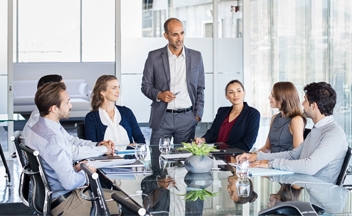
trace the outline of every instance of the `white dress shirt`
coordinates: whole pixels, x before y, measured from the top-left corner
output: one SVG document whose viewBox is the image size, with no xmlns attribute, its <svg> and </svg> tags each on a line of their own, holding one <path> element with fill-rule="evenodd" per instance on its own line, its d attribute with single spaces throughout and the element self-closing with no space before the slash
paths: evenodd
<svg viewBox="0 0 352 216">
<path fill-rule="evenodd" d="M 182 53 L 178 56 L 174 54 L 170 51 L 169 46 L 167 46 L 169 62 L 170 74 L 170 91 L 175 94 L 177 93 L 176 98 L 172 101 L 168 103 L 167 109 L 173 109 L 188 108 L 192 106 L 192 104 L 188 91 L 186 77 L 186 61 L 185 48 L 182 49 Z"/>
</svg>

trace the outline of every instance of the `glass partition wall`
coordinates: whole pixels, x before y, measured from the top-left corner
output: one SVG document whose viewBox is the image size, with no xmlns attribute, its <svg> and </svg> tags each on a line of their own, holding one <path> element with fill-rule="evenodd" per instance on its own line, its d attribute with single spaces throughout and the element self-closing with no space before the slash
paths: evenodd
<svg viewBox="0 0 352 216">
<path fill-rule="evenodd" d="M 70 1 L 16 0 L 14 6 L 14 34 L 13 59 L 14 63 L 13 80 L 36 79 L 47 73 L 61 73 L 65 79 L 76 78 L 85 78 L 91 90 L 96 80 L 101 74 L 115 74 L 121 78 L 121 104 L 130 107 L 136 115 L 138 121 L 143 124 L 147 124 L 149 120 L 149 109 L 150 101 L 140 91 L 143 68 L 149 51 L 165 46 L 167 42 L 163 37 L 163 22 L 170 17 L 178 17 L 184 24 L 186 36 L 185 46 L 202 52 L 206 74 L 205 111 L 202 121 L 198 129 L 204 130 L 209 127 L 219 106 L 229 105 L 224 96 L 224 86 L 230 79 L 238 79 L 243 81 L 247 92 L 247 102 L 258 109 L 262 115 L 260 131 L 255 147 L 259 147 L 264 144 L 269 128 L 270 118 L 275 110 L 271 110 L 267 99 L 274 82 L 287 80 L 293 82 L 303 97 L 303 88 L 305 84 L 315 81 L 326 81 L 332 84 L 338 94 L 337 104 L 334 115 L 339 124 L 343 127 L 351 145 L 351 42 L 351 12 L 352 3 L 348 0 L 224 0 L 217 1 L 207 0 L 172 1 L 162 0 L 105 0 L 101 1 L 93 0 Z M 248 65 L 244 65 L 244 54 L 250 59 Z M 244 22 L 249 28 L 249 34 L 243 31 Z M 250 42 L 245 48 L 242 41 L 249 38 Z M 249 68 L 244 75 L 244 68 Z M 120 63 L 116 63 L 116 55 Z M 248 54 L 242 50 L 249 50 Z M 250 77 L 244 80 L 243 76 Z"/>
<path fill-rule="evenodd" d="M 335 120 L 342 126 L 346 133 L 349 144 L 351 146 L 351 77 L 352 73 L 351 66 L 352 60 L 351 55 L 352 35 L 351 16 L 352 2 L 348 0 L 335 1 L 331 0 L 251 0 L 251 31 L 250 35 L 251 39 L 251 74 L 250 79 L 252 83 L 253 103 L 262 113 L 261 132 L 256 144 L 258 148 L 264 143 L 270 120 L 273 113 L 269 106 L 268 97 L 273 84 L 278 81 L 290 81 L 294 83 L 301 94 L 302 99 L 304 95 L 303 88 L 307 83 L 325 81 L 331 84 L 337 92 L 337 103 L 334 113 Z M 310 121 L 307 127 L 311 127 L 312 123 Z"/>
</svg>

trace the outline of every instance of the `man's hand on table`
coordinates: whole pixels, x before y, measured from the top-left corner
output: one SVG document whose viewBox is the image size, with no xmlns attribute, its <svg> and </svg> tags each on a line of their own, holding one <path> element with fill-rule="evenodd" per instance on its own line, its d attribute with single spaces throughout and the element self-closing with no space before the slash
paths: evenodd
<svg viewBox="0 0 352 216">
<path fill-rule="evenodd" d="M 115 147 L 114 143 L 110 140 L 103 140 L 105 141 L 100 141 L 102 142 L 98 143 L 98 146 L 105 146 L 107 149 L 106 155 L 114 155 L 114 151 Z"/>
</svg>

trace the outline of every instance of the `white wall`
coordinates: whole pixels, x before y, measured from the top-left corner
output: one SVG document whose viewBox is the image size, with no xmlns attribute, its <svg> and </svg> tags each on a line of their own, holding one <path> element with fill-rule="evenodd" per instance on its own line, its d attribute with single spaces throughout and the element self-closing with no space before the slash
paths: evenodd
<svg viewBox="0 0 352 216">
<path fill-rule="evenodd" d="M 218 64 L 219 68 L 218 83 L 218 89 L 213 89 L 212 60 L 213 55 L 212 42 L 212 38 L 185 38 L 185 45 L 190 48 L 200 51 L 203 57 L 204 65 L 206 75 L 205 83 L 205 104 L 204 115 L 202 119 L 203 122 L 212 122 L 217 110 L 213 110 L 213 103 L 215 103 L 215 107 L 224 106 L 230 106 L 229 102 L 225 99 L 224 92 L 225 85 L 232 79 L 236 79 L 243 80 L 242 67 L 242 39 L 219 39 L 219 49 Z M 150 107 L 151 101 L 142 94 L 141 89 L 142 76 L 145 62 L 149 51 L 165 46 L 168 42 L 163 38 L 122 38 L 121 79 L 121 94 L 120 98 L 121 104 L 132 109 L 139 123 L 149 123 Z M 91 91 L 97 78 L 104 74 L 115 74 L 115 63 L 111 62 L 105 63 L 84 62 L 82 63 L 14 63 L 14 80 L 38 80 L 41 76 L 49 74 L 58 74 L 62 75 L 64 79 L 85 79 Z"/>
<path fill-rule="evenodd" d="M 7 41 L 8 32 L 7 28 L 8 24 L 8 18 L 7 20 L 8 13 L 7 9 L 8 9 L 7 5 L 7 1 L 0 1 L 0 54 L 0 97 L 2 102 L 0 104 L 0 113 L 2 114 L 6 114 L 7 112 L 7 83 L 8 75 L 7 77 L 8 64 L 7 66 L 8 59 L 7 54 L 8 50 L 7 46 L 8 40 Z"/>
</svg>

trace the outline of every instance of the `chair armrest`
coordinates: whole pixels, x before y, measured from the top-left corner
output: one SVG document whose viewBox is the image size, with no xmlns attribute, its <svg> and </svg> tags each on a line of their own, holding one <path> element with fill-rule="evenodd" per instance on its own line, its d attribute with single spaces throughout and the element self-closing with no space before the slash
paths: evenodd
<svg viewBox="0 0 352 216">
<path fill-rule="evenodd" d="M 97 197 L 88 196 L 83 193 L 86 192 L 88 188 L 88 186 L 85 190 L 81 190 L 81 197 L 86 200 L 89 201 L 94 201 L 98 199 Z"/>
<path fill-rule="evenodd" d="M 29 169 L 27 164 L 24 168 L 23 166 L 22 172 L 28 175 L 32 175 L 39 174 L 39 171 L 35 171 L 35 172 L 28 170 Z"/>
</svg>

